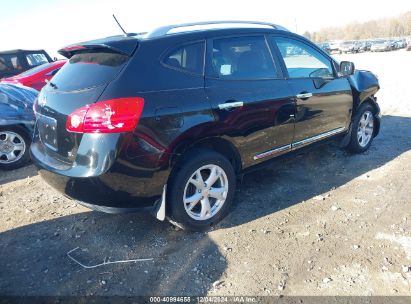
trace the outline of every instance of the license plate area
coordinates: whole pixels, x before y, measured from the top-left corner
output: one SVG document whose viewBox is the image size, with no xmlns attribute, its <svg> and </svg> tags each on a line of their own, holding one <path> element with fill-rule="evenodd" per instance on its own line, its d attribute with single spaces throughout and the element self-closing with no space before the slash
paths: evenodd
<svg viewBox="0 0 411 304">
<path fill-rule="evenodd" d="M 57 123 L 56 119 L 46 116 L 37 113 L 37 126 L 40 137 L 41 142 L 46 146 L 54 151 L 58 151 L 57 132 Z"/>
</svg>

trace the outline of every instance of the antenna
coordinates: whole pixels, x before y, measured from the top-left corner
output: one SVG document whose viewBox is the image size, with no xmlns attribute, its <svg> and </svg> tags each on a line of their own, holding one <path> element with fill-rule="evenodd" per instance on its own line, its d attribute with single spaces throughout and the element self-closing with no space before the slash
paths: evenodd
<svg viewBox="0 0 411 304">
<path fill-rule="evenodd" d="M 112 15 L 117 24 L 125 35 L 126 36 L 128 36 L 127 32 L 126 32 L 120 24 L 115 15 L 114 14 Z"/>
</svg>

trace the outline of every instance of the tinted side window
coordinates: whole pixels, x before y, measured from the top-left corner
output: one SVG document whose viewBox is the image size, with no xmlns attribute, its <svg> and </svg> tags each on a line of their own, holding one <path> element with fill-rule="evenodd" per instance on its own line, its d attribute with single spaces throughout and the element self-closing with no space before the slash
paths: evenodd
<svg viewBox="0 0 411 304">
<path fill-rule="evenodd" d="M 174 50 L 167 54 L 163 62 L 167 66 L 181 70 L 199 75 L 203 75 L 204 57 L 204 42 L 185 45 Z"/>
<path fill-rule="evenodd" d="M 323 77 L 333 77 L 334 75 L 331 61 L 329 59 L 313 48 L 297 40 L 282 37 L 280 38 L 275 38 L 276 42 L 286 66 L 290 78 L 300 78 Z"/>
<path fill-rule="evenodd" d="M 222 79 L 238 80 L 247 79 L 267 79 L 278 78 L 278 71 L 276 68 L 267 45 L 265 38 L 261 36 L 254 37 L 238 37 L 232 38 L 216 39 L 213 41 L 212 60 L 213 69 L 216 76 Z"/>
</svg>

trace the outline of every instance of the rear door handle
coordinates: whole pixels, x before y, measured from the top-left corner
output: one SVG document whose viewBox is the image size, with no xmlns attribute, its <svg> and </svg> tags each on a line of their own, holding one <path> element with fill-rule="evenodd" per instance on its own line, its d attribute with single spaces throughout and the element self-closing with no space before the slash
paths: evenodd
<svg viewBox="0 0 411 304">
<path fill-rule="evenodd" d="M 233 108 L 242 107 L 243 107 L 243 102 L 239 101 L 235 102 L 231 102 L 219 104 L 218 107 L 220 110 Z"/>
<path fill-rule="evenodd" d="M 300 93 L 302 94 L 297 94 L 296 97 L 300 99 L 307 99 L 313 96 L 313 94 L 311 93 Z"/>
</svg>

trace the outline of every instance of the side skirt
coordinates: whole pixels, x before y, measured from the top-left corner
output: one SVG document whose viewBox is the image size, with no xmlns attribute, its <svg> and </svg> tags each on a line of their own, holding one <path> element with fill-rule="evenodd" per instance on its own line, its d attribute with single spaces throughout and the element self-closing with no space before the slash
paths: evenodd
<svg viewBox="0 0 411 304">
<path fill-rule="evenodd" d="M 312 137 L 287 145 L 271 150 L 262 153 L 254 156 L 254 160 L 258 160 L 264 158 L 268 156 L 278 156 L 284 154 L 288 152 L 293 151 L 306 146 L 315 142 L 317 142 L 341 133 L 345 132 L 347 129 L 343 127 L 341 127 Z"/>
</svg>

